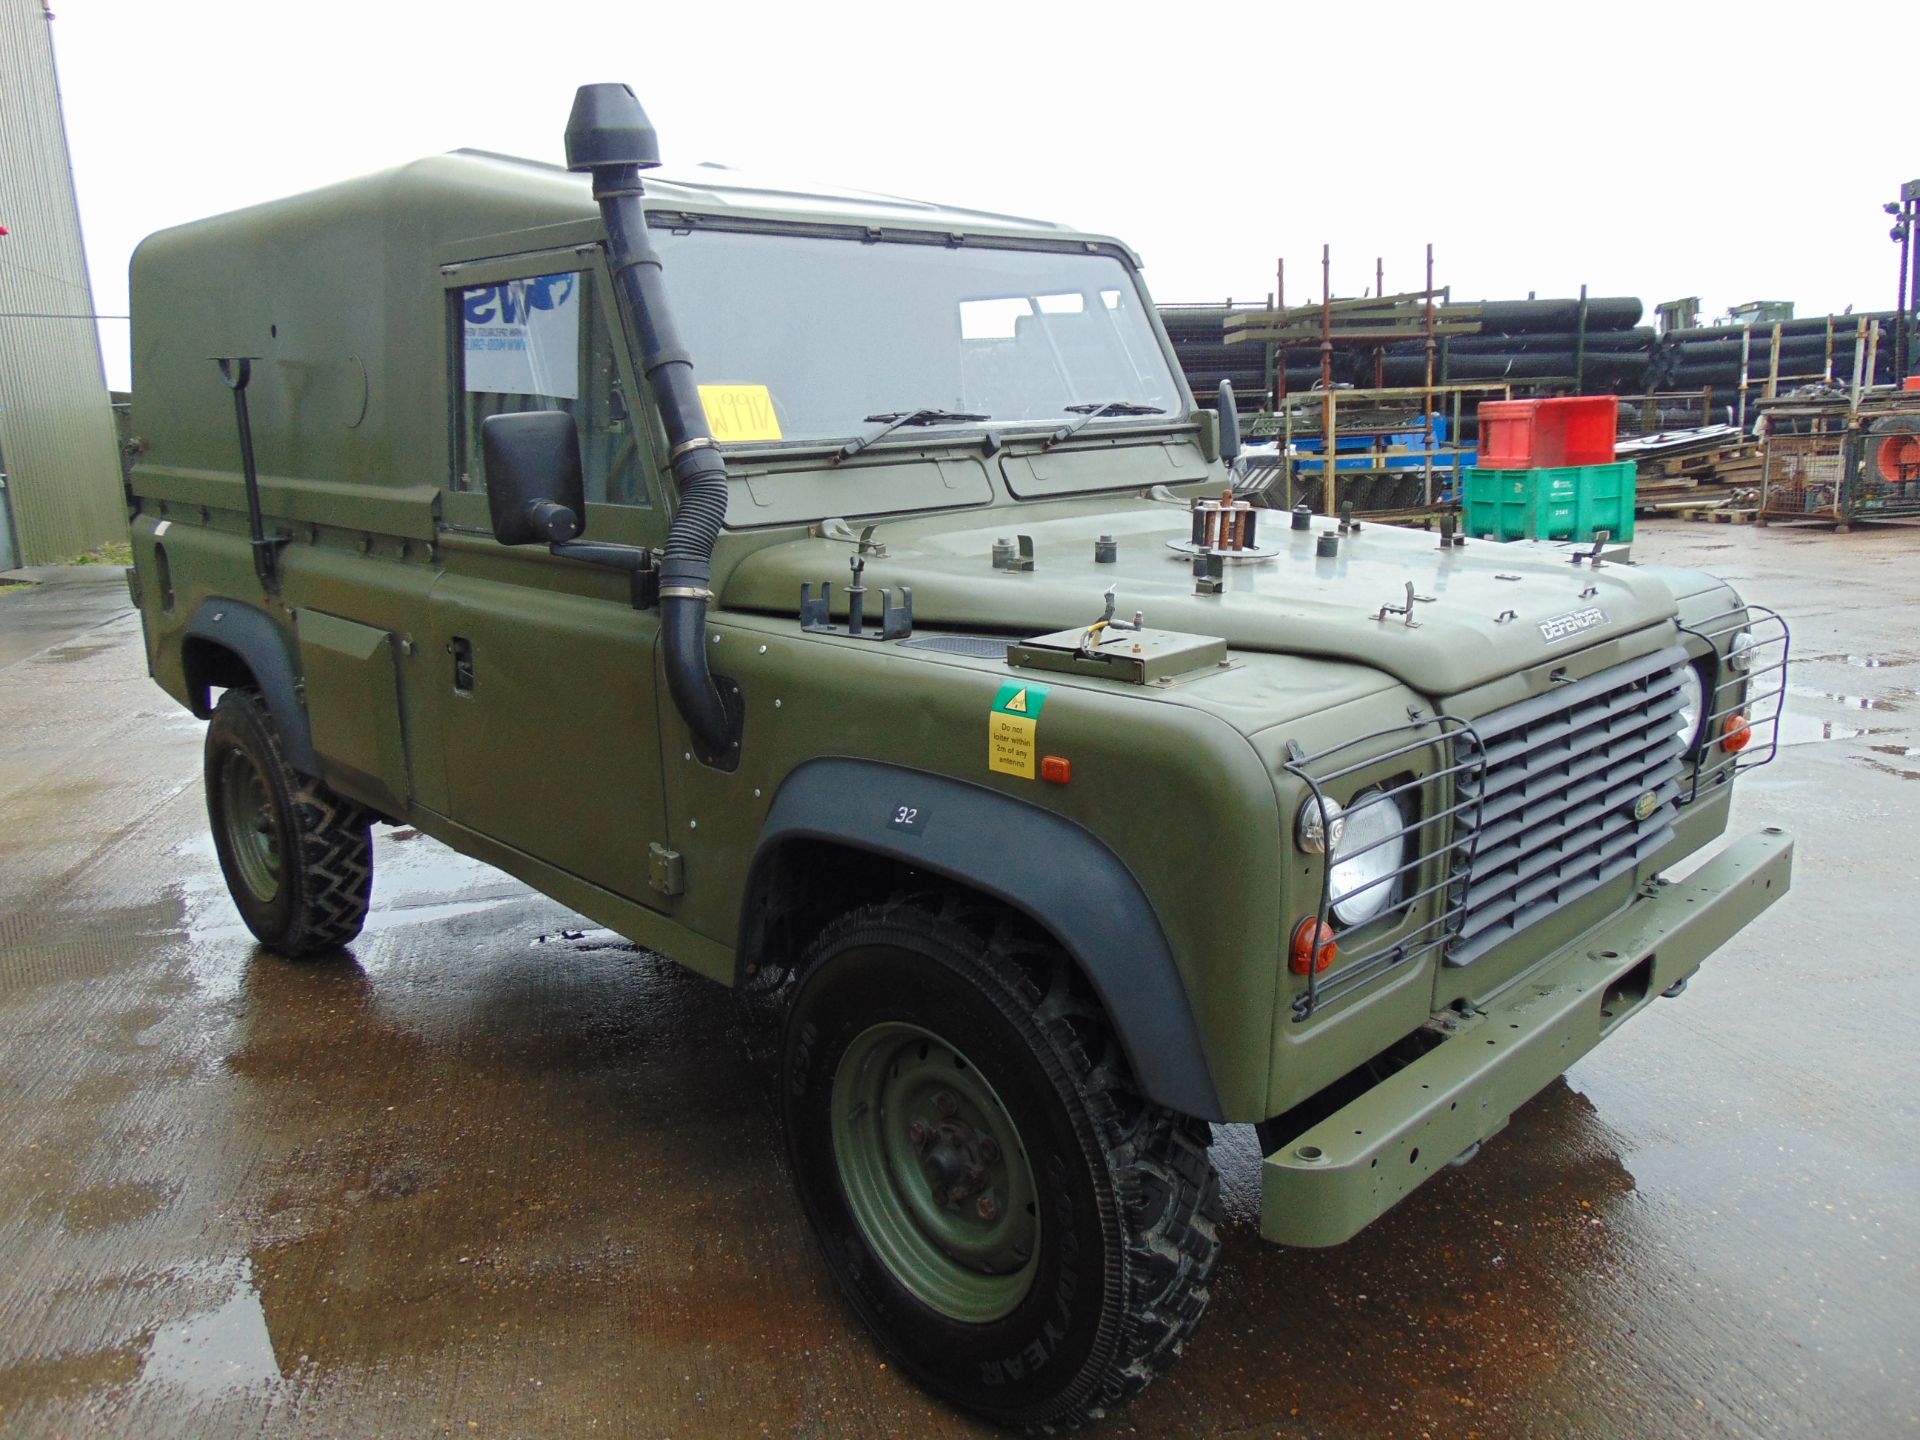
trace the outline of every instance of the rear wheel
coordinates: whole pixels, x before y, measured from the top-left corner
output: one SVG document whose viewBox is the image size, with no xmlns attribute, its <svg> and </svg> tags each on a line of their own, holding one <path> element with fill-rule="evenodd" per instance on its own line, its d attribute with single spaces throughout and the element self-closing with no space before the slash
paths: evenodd
<svg viewBox="0 0 1920 1440">
<path fill-rule="evenodd" d="M 1217 1249 L 1218 1185 L 1206 1155 L 1207 1127 L 1138 1098 L 1100 1012 L 1065 956 L 1014 915 L 960 896 L 918 896 L 861 909 L 832 924 L 811 947 L 788 1015 L 782 1087 L 788 1145 L 801 1194 L 838 1284 L 903 1367 L 938 1394 L 1000 1422 L 1037 1430 L 1071 1430 L 1139 1391 L 1176 1356 L 1204 1310 Z"/>
<path fill-rule="evenodd" d="M 290 958 L 304 958 L 338 948 L 359 934 L 367 914 L 371 885 L 371 830 L 367 811 L 316 781 L 299 775 L 286 762 L 275 725 L 258 693 L 249 689 L 230 689 L 223 694 L 207 730 L 205 753 L 205 788 L 210 822 L 221 867 L 236 908 L 261 945 Z"/>
</svg>

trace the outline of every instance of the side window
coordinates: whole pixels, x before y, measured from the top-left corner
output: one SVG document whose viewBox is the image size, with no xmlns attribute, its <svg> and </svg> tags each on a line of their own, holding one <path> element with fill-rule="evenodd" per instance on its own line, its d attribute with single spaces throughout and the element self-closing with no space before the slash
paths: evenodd
<svg viewBox="0 0 1920 1440">
<path fill-rule="evenodd" d="M 485 481 L 480 428 L 494 414 L 557 409 L 574 415 L 580 436 L 586 495 L 590 501 L 632 505 L 650 504 L 632 415 L 591 271 L 561 271 L 482 284 L 450 292 L 454 314 L 458 454 L 455 458 L 455 489 L 484 491 Z"/>
</svg>

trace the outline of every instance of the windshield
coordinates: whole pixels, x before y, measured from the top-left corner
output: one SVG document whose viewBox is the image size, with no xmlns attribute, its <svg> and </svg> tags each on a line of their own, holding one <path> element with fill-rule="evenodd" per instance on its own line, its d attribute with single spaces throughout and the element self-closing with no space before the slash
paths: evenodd
<svg viewBox="0 0 1920 1440">
<path fill-rule="evenodd" d="M 1061 421 L 1087 405 L 1112 405 L 1105 422 L 1122 420 L 1124 405 L 1180 417 L 1183 404 L 1131 271 L 1112 255 L 958 247 L 701 229 L 693 232 L 654 230 L 675 315 L 693 357 L 715 437 L 724 442 L 841 440 L 873 430 L 871 422 L 929 409 L 988 419 L 928 420 L 911 432 L 959 426 L 976 429 Z"/>
</svg>

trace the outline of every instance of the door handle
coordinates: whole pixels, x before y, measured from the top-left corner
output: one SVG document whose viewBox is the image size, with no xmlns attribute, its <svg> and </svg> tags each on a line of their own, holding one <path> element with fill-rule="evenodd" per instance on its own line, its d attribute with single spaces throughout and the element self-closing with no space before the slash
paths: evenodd
<svg viewBox="0 0 1920 1440">
<path fill-rule="evenodd" d="M 474 662 L 471 642 L 467 638 L 455 636 L 446 647 L 453 658 L 453 683 L 456 693 L 472 693 L 475 685 Z"/>
</svg>

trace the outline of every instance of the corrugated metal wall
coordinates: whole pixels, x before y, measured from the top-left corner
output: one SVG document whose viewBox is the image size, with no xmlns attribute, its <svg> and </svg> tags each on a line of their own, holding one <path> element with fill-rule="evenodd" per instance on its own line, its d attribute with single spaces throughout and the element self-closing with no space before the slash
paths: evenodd
<svg viewBox="0 0 1920 1440">
<path fill-rule="evenodd" d="M 11 233 L 0 237 L 0 464 L 4 464 L 20 564 L 57 561 L 126 535 L 126 519 L 114 429 L 101 360 L 53 62 L 50 17 L 42 0 L 0 0 L 0 221 Z"/>
</svg>

